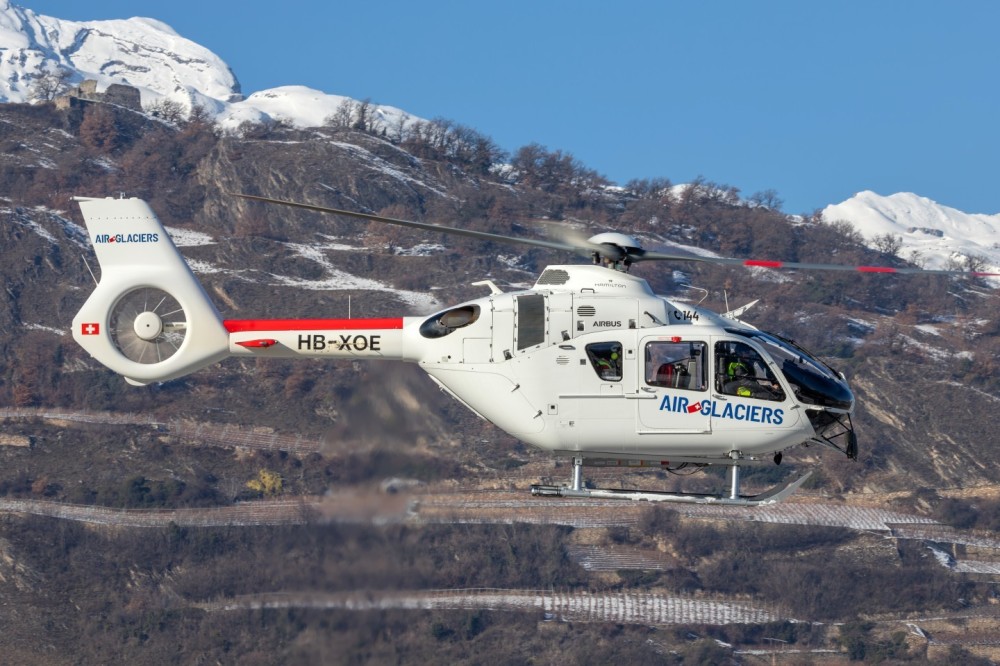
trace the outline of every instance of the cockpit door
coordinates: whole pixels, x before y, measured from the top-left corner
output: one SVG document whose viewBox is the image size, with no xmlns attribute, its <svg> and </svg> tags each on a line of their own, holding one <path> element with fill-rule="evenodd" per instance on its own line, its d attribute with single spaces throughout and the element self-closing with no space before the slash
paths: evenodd
<svg viewBox="0 0 1000 666">
<path fill-rule="evenodd" d="M 710 411 L 715 432 L 733 432 L 734 438 L 750 448 L 759 442 L 773 441 L 778 432 L 795 428 L 800 420 L 794 401 L 790 399 L 786 386 L 778 379 L 773 360 L 747 341 L 718 337 L 713 339 L 712 351 L 714 372 L 712 378 Z"/>
</svg>

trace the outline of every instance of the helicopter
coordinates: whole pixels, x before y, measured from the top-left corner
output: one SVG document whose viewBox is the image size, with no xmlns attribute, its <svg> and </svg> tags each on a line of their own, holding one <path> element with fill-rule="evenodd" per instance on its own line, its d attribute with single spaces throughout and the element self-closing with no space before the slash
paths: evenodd
<svg viewBox="0 0 1000 666">
<path fill-rule="evenodd" d="M 809 479 L 810 471 L 757 495 L 742 494 L 741 471 L 749 465 L 780 464 L 784 450 L 817 443 L 857 459 L 858 441 L 851 419 L 856 400 L 843 374 L 788 339 L 761 330 L 739 319 L 752 304 L 723 313 L 656 295 L 645 280 L 627 271 L 640 261 L 695 261 L 775 269 L 849 270 L 870 273 L 927 273 L 989 276 L 993 273 L 763 261 L 646 251 L 634 237 L 611 231 L 575 242 L 513 237 L 233 192 L 247 200 L 504 243 L 533 246 L 587 256 L 591 263 L 547 266 L 531 288 L 505 292 L 489 279 L 473 283 L 488 290 L 486 295 L 427 315 L 374 318 L 273 319 L 223 319 L 150 206 L 142 199 L 76 197 L 101 269 L 101 279 L 72 321 L 74 339 L 95 359 L 136 386 L 178 378 L 230 357 L 389 360 L 416 363 L 443 390 L 475 414 L 522 441 L 572 461 L 571 476 L 564 485 L 532 485 L 532 495 L 754 506 L 782 501 Z M 671 471 L 710 466 L 727 467 L 726 487 L 712 494 L 587 487 L 583 466 L 645 468 Z"/>
</svg>

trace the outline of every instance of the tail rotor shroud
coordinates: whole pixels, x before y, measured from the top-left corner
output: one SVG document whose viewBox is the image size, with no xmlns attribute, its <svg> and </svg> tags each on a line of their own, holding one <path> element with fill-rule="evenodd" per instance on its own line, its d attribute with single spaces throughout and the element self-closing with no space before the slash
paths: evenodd
<svg viewBox="0 0 1000 666">
<path fill-rule="evenodd" d="M 143 365 L 163 362 L 177 353 L 184 341 L 187 330 L 186 313 L 175 297 L 166 291 L 152 287 L 140 287 L 127 292 L 117 301 L 110 314 L 110 332 L 114 345 L 129 360 Z"/>
</svg>

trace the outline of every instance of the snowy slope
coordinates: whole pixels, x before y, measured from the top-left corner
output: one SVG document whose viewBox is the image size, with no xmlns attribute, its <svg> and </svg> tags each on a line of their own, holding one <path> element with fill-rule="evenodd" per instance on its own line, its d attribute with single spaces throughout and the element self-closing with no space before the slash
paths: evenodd
<svg viewBox="0 0 1000 666">
<path fill-rule="evenodd" d="M 253 93 L 243 101 L 227 104 L 217 113 L 216 120 L 225 129 L 237 128 L 243 121 L 260 122 L 268 119 L 285 122 L 298 127 L 315 127 L 324 125 L 324 120 L 334 114 L 343 102 L 356 102 L 348 97 L 329 94 L 303 86 L 284 86 Z M 400 125 L 419 120 L 394 107 L 372 104 L 373 119 L 381 124 L 391 136 Z"/>
<path fill-rule="evenodd" d="M 1000 214 L 969 214 L 912 193 L 901 193 L 885 196 L 869 191 L 864 191 L 839 204 L 827 206 L 822 213 L 826 221 L 847 220 L 868 240 L 887 234 L 898 236 L 903 243 L 899 256 L 908 259 L 914 258 L 928 268 L 945 268 L 949 259 L 959 260 L 968 256 L 981 257 L 987 264 L 986 271 L 1000 272 Z"/>
<path fill-rule="evenodd" d="M 12 4 L 7 0 L 0 0 L 0 101 L 29 102 L 34 77 L 57 68 L 71 72 L 74 84 L 86 79 L 96 79 L 101 90 L 111 83 L 126 83 L 140 89 L 144 104 L 167 95 L 189 107 L 193 102 L 211 106 L 241 99 L 239 84 L 226 63 L 209 50 L 180 36 L 164 23 L 147 18 L 101 21 L 75 22 L 44 16 Z"/>
<path fill-rule="evenodd" d="M 99 92 L 112 83 L 124 83 L 139 88 L 144 108 L 165 97 L 178 102 L 188 109 L 195 105 L 201 106 L 214 116 L 224 129 L 234 129 L 244 122 L 280 121 L 299 127 L 320 126 L 347 98 L 300 86 L 288 86 L 256 92 L 244 100 L 237 78 L 225 62 L 211 51 L 177 34 L 170 26 L 150 18 L 76 22 L 41 15 L 5 0 L 0 0 L 0 102 L 30 102 L 34 81 L 46 72 L 63 71 L 70 74 L 69 81 L 75 85 L 86 79 L 97 79 Z M 403 124 L 420 120 L 392 107 L 372 105 L 373 116 L 389 132 Z"/>
</svg>

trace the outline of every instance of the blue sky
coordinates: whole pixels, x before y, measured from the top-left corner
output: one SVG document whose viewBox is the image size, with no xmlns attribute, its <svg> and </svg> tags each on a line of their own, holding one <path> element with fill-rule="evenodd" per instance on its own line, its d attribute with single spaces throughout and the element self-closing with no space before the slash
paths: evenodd
<svg viewBox="0 0 1000 666">
<path fill-rule="evenodd" d="M 907 190 L 968 212 L 1000 213 L 1000 3 L 991 1 L 729 1 L 636 2 L 630 0 L 508 1 L 264 1 L 120 0 L 12 0 L 39 13 L 75 21 L 150 15 L 220 55 L 236 73 L 245 94 L 275 86 L 296 84 L 398 107 L 424 118 L 445 117 L 476 129 L 510 151 L 533 142 L 570 153 L 589 167 L 622 184 L 633 178 L 665 177 L 679 184 L 698 177 L 738 188 L 744 196 L 773 188 L 791 213 L 810 212 L 869 188 L 884 195 Z"/>
</svg>

